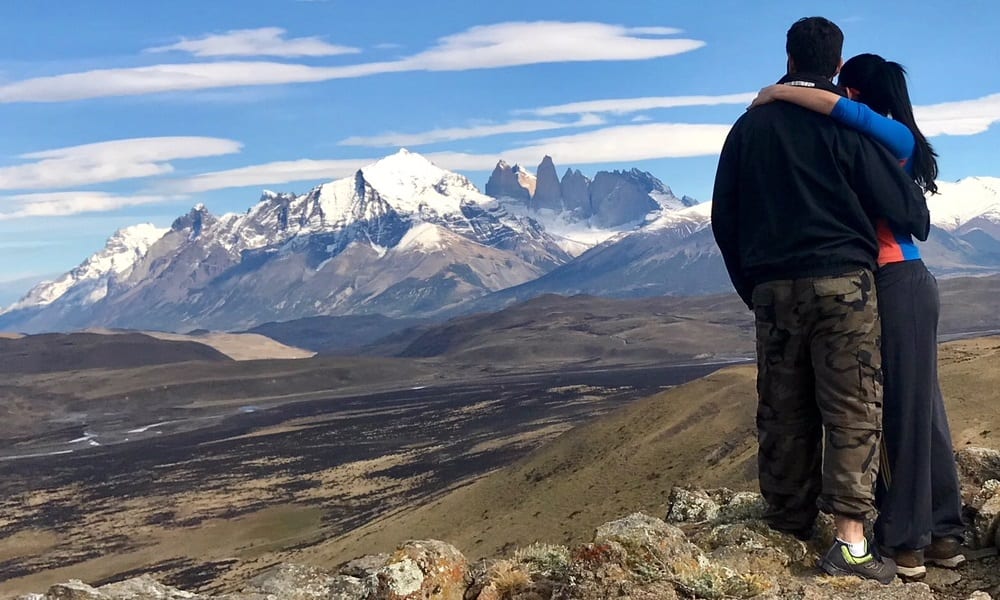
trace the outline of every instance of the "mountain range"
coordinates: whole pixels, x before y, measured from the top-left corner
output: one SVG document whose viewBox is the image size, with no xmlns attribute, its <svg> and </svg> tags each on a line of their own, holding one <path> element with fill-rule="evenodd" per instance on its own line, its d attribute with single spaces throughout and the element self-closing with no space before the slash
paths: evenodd
<svg viewBox="0 0 1000 600">
<path fill-rule="evenodd" d="M 614 237 L 539 278 L 472 301 L 462 308 L 466 311 L 490 311 L 548 293 L 566 295 L 583 294 L 618 297 L 638 297 L 658 295 L 701 295 L 731 290 L 729 278 L 710 228 L 711 201 L 674 211 L 664 211 L 659 217 L 630 233 Z M 932 220 L 931 233 L 927 242 L 919 244 L 923 259 L 933 273 L 939 277 L 987 275 L 1000 272 L 1000 178 L 973 177 L 952 183 L 939 181 L 939 194 L 927 198 Z"/>
<path fill-rule="evenodd" d="M 105 327 L 186 331 L 194 329 L 247 329 L 263 323 L 323 315 L 383 315 L 391 317 L 440 317 L 499 308 L 548 293 L 628 297 L 705 294 L 728 291 L 730 283 L 710 229 L 711 203 L 677 196 L 655 176 L 638 170 L 599 172 L 592 179 L 571 168 L 559 179 L 552 158 L 545 156 L 535 173 L 500 161 L 481 193 L 466 177 L 437 167 L 419 154 L 401 150 L 343 179 L 323 184 L 302 195 L 267 192 L 244 214 L 213 215 L 200 204 L 165 229 L 142 224 L 115 232 L 106 247 L 57 280 L 42 283 L 0 314 L 0 329 L 33 332 Z M 1000 178 L 968 178 L 955 183 L 939 182 L 941 193 L 928 199 L 933 221 L 931 239 L 921 247 L 926 263 L 939 276 L 1000 273 Z"/>
<path fill-rule="evenodd" d="M 324 314 L 378 313 L 393 314 L 429 313 L 474 297 L 534 279 L 571 258 L 537 222 L 509 213 L 495 200 L 480 193 L 466 177 L 440 169 L 422 157 L 403 150 L 358 171 L 354 176 L 321 185 L 301 196 L 266 192 L 247 213 L 215 216 L 200 204 L 163 231 L 127 229 L 117 233 L 96 262 L 116 265 L 101 271 L 82 267 L 52 283 L 40 285 L 2 315 L 3 327 L 27 331 L 105 326 L 154 329 L 245 328 L 268 321 Z M 76 293 L 98 287 L 101 293 Z"/>
</svg>

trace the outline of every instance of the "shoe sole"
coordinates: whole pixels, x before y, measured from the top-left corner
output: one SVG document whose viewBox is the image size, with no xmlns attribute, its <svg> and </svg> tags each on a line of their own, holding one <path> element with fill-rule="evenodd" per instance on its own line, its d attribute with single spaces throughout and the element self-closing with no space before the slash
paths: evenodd
<svg viewBox="0 0 1000 600">
<path fill-rule="evenodd" d="M 925 562 L 931 564 L 942 567 L 951 569 L 956 568 L 966 562 L 966 557 L 961 554 L 952 557 L 943 559 L 939 558 L 925 558 Z"/>
<path fill-rule="evenodd" d="M 921 579 L 926 576 L 927 571 L 925 566 L 911 567 L 907 567 L 897 564 L 897 574 L 901 577 L 911 580 Z"/>
<path fill-rule="evenodd" d="M 820 562 L 820 568 L 830 576 L 855 576 L 864 579 L 874 580 L 884 585 L 890 584 L 895 578 L 895 573 L 891 578 L 883 580 L 884 579 L 867 578 L 856 572 L 844 569 L 828 561 L 824 560 Z M 897 572 L 899 569 L 898 564 L 897 566 Z"/>
</svg>

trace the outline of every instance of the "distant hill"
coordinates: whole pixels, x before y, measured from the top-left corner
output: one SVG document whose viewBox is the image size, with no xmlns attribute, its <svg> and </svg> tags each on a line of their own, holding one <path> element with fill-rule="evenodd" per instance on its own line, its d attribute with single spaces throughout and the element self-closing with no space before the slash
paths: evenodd
<svg viewBox="0 0 1000 600">
<path fill-rule="evenodd" d="M 360 349 L 397 332 L 422 324 L 425 320 L 413 319 L 396 319 L 379 315 L 360 315 L 356 316 L 334 317 L 319 316 L 279 322 L 271 322 L 252 328 L 250 332 L 266 336 L 284 344 L 310 350 L 325 355 L 347 355 L 357 353 Z"/>
<path fill-rule="evenodd" d="M 405 357 L 446 357 L 457 362 L 490 365 L 520 365 L 526 368 L 573 364 L 654 364 L 699 359 L 749 356 L 753 350 L 752 316 L 734 294 L 693 298 L 661 297 L 630 299 L 545 295 L 494 313 L 474 315 L 402 332 L 370 348 L 368 352 Z"/>
<path fill-rule="evenodd" d="M 91 333 L 74 333 L 70 334 L 41 334 L 12 339 L 0 338 L 0 373 L 44 373 L 98 368 L 107 369 L 118 369 L 193 361 L 206 361 L 223 362 L 231 360 L 228 356 L 206 345 L 190 341 L 174 341 L 157 339 L 148 335 L 133 333 L 114 335 Z"/>
<path fill-rule="evenodd" d="M 942 334 L 1000 330 L 1000 275 L 945 279 L 939 281 L 942 310 L 939 329 Z"/>
<path fill-rule="evenodd" d="M 278 341 L 269 336 L 253 333 L 235 333 L 203 331 L 199 332 L 192 332 L 188 335 L 148 331 L 143 333 L 162 340 L 183 341 L 191 341 L 212 347 L 234 360 L 240 361 L 251 360 L 272 360 L 309 358 L 315 355 L 315 352 Z"/>
<path fill-rule="evenodd" d="M 567 297 L 549 293 L 499 310 L 454 318 L 446 322 L 427 324 L 396 333 L 365 349 L 368 354 L 405 357 L 445 357 L 459 362 L 533 366 L 576 363 L 629 364 L 675 362 L 700 358 L 721 358 L 753 355 L 752 315 L 734 293 L 716 295 L 687 297 L 662 296 L 620 299 L 582 295 Z M 939 332 L 945 335 L 1000 331 L 1000 275 L 980 277 L 963 277 L 940 280 L 942 311 Z"/>
</svg>

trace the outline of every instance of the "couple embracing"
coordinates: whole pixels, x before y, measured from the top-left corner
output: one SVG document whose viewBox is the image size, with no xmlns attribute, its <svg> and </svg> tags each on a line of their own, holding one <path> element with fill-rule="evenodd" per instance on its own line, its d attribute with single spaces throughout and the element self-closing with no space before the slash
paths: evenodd
<svg viewBox="0 0 1000 600">
<path fill-rule="evenodd" d="M 830 575 L 856 575 L 888 583 L 898 574 L 915 579 L 926 573 L 925 562 L 953 568 L 963 562 L 961 500 L 949 429 L 937 377 L 938 290 L 912 239 L 926 240 L 930 220 L 923 192 L 936 193 L 936 155 L 915 123 L 902 66 L 869 53 L 842 62 L 843 33 L 834 23 L 817 16 L 798 20 L 787 33 L 788 74 L 776 85 L 765 88 L 729 134 L 720 158 L 713 197 L 712 226 L 735 289 L 755 315 L 758 371 L 759 484 L 768 508 L 766 519 L 771 527 L 809 540 L 819 510 L 833 515 L 838 536 L 819 564 Z M 873 540 L 866 539 L 865 521 L 875 518 Z"/>
</svg>

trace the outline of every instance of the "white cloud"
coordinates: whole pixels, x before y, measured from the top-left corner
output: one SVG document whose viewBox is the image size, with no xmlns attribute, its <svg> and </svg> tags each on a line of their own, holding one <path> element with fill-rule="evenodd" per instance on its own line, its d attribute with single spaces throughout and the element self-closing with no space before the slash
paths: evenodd
<svg viewBox="0 0 1000 600">
<path fill-rule="evenodd" d="M 0 275 L 0 285 L 7 287 L 19 287 L 23 286 L 27 288 L 40 281 L 57 277 L 63 273 L 58 272 L 54 273 L 50 272 L 35 272 L 31 273 L 16 272 Z M 47 245 L 57 245 L 55 242 Z"/>
<path fill-rule="evenodd" d="M 30 250 L 49 247 L 59 245 L 59 242 L 54 240 L 39 240 L 26 240 L 0 241 L 0 250 Z"/>
<path fill-rule="evenodd" d="M 20 218 L 65 216 L 83 213 L 111 211 L 130 206 L 157 203 L 176 199 L 176 197 L 153 195 L 120 196 L 101 192 L 80 192 L 68 191 L 62 192 L 16 195 L 2 198 L 0 202 L 0 221 Z"/>
<path fill-rule="evenodd" d="M 661 35 L 674 35 L 683 33 L 683 30 L 675 28 L 665 27 L 635 27 L 627 29 L 627 33 L 634 35 L 648 35 L 652 36 Z"/>
<path fill-rule="evenodd" d="M 131 68 L 103 69 L 31 79 L 0 85 L 0 103 L 23 102 L 54 102 L 103 97 L 135 95 L 239 86 L 302 83 L 407 71 L 453 71 L 507 67 L 532 64 L 583 61 L 642 60 L 681 54 L 704 46 L 704 42 L 691 39 L 664 37 L 660 28 L 652 38 L 648 32 L 640 36 L 626 27 L 592 22 L 514 22 L 477 27 L 440 39 L 437 45 L 428 50 L 399 60 L 330 67 L 257 61 L 230 61 L 209 63 L 165 64 Z M 654 29 L 640 28 L 647 32 Z"/>
<path fill-rule="evenodd" d="M 592 115 L 583 115 L 579 120 L 571 122 L 565 122 L 534 120 L 520 120 L 497 124 L 478 125 L 461 128 L 444 128 L 409 134 L 392 132 L 371 136 L 357 136 L 341 140 L 338 145 L 351 146 L 384 147 L 413 147 L 433 143 L 478 138 L 515 133 L 527 133 L 558 129 L 601 125 L 606 122 L 599 117 Z"/>
<path fill-rule="evenodd" d="M 917 122 L 924 134 L 928 136 L 949 135 L 973 135 L 985 132 L 995 123 L 1000 122 L 1000 93 L 970 100 L 950 102 L 915 107 L 914 111 Z"/>
<path fill-rule="evenodd" d="M 602 113 L 625 114 L 654 109 L 659 109 L 696 106 L 709 106 L 735 104 L 747 105 L 756 97 L 757 92 L 741 93 L 724 95 L 666 96 L 584 101 L 517 111 L 521 114 L 529 114 L 539 116 L 551 116 L 590 113 Z"/>
<path fill-rule="evenodd" d="M 426 157 L 443 168 L 462 171 L 483 171 L 492 169 L 500 157 L 523 164 L 534 164 L 547 154 L 564 164 L 616 163 L 661 158 L 707 156 L 718 154 L 731 125 L 652 123 L 648 124 L 611 127 L 578 134 L 544 139 L 532 144 L 487 154 L 472 154 L 449 152 L 427 153 Z M 268 163 L 209 173 L 173 183 L 171 189 L 180 192 L 200 192 L 219 189 L 280 184 L 301 181 L 322 181 L 347 176 L 377 159 L 302 160 Z"/>
<path fill-rule="evenodd" d="M 691 39 L 663 37 L 666 30 L 673 34 L 676 30 L 657 27 L 656 37 L 638 37 L 635 31 L 622 26 L 591 22 L 513 22 L 474 27 L 466 31 L 442 38 L 436 47 L 403 60 L 413 68 L 432 70 L 463 70 L 473 68 L 492 68 L 541 63 L 619 60 L 643 60 L 685 53 L 705 46 L 704 42 Z M 641 28 L 642 35 L 649 36 L 653 28 Z"/>
<path fill-rule="evenodd" d="M 617 163 L 653 159 L 718 155 L 732 125 L 661 123 L 645 124 L 610 127 L 577 134 L 544 139 L 534 143 L 493 154 L 481 155 L 454 153 L 437 153 L 426 155 L 442 167 L 459 170 L 489 170 L 501 156 L 509 162 L 533 165 L 545 155 L 550 155 L 563 164 Z"/>
<path fill-rule="evenodd" d="M 179 192 L 201 192 L 222 189 L 267 185 L 281 184 L 299 181 L 317 180 L 330 180 L 350 175 L 362 167 L 372 163 L 375 159 L 338 159 L 322 160 L 300 159 L 300 160 L 276 162 L 202 174 L 192 178 L 171 183 L 169 187 Z"/>
<path fill-rule="evenodd" d="M 199 57 L 246 56 L 307 57 L 340 55 L 360 53 L 360 49 L 330 44 L 317 37 L 308 37 L 285 39 L 286 29 L 274 27 L 254 29 L 232 30 L 222 34 L 213 34 L 194 39 L 185 38 L 174 44 L 146 49 L 147 53 L 159 53 L 175 51 L 186 52 Z"/>
<path fill-rule="evenodd" d="M 24 80 L 0 86 L 0 102 L 55 102 L 103 97 L 139 95 L 175 91 L 186 91 L 252 85 L 271 85 L 321 81 L 332 78 L 331 69 L 301 65 L 259 61 L 261 62 L 226 62 L 179 64 L 165 64 L 133 68 L 105 69 Z"/>
<path fill-rule="evenodd" d="M 57 189 L 136 178 L 148 177 L 173 172 L 173 167 L 168 161 L 221 155 L 239 152 L 242 144 L 228 139 L 204 137 L 153 137 L 117 140 L 49 150 L 22 155 L 18 158 L 35 161 L 25 164 L 0 167 L 0 190 Z"/>
</svg>

